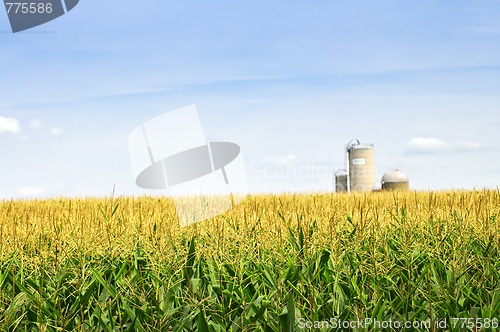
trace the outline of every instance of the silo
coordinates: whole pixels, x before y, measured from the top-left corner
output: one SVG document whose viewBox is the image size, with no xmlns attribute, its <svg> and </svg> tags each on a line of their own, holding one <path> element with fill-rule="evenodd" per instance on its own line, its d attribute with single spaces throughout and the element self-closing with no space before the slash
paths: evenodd
<svg viewBox="0 0 500 332">
<path fill-rule="evenodd" d="M 395 190 L 402 191 L 409 190 L 409 181 L 408 177 L 404 173 L 397 169 L 394 169 L 384 174 L 382 178 L 382 190 Z"/>
<path fill-rule="evenodd" d="M 377 182 L 373 184 L 372 189 L 372 191 L 377 192 L 382 190 L 382 183 L 379 181 L 377 181 Z"/>
<path fill-rule="evenodd" d="M 348 174 L 346 170 L 344 169 L 340 169 L 342 170 L 338 170 L 335 174 L 335 186 L 336 192 L 348 192 Z"/>
<path fill-rule="evenodd" d="M 349 185 L 350 191 L 357 192 L 367 192 L 371 191 L 375 180 L 374 149 L 373 144 L 363 144 L 358 141 L 360 140 L 352 140 L 347 147 L 348 170 L 349 176 Z"/>
</svg>

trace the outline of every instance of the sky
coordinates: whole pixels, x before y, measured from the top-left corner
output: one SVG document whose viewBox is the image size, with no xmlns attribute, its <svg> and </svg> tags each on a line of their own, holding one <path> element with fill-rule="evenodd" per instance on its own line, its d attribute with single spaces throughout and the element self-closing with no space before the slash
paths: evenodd
<svg viewBox="0 0 500 332">
<path fill-rule="evenodd" d="M 57 19 L 24 32 L 12 33 L 6 12 L 0 9 L 0 199 L 43 197 L 78 196 L 135 195 L 162 193 L 136 186 L 129 154 L 128 137 L 136 127 L 154 117 L 187 105 L 196 105 L 207 140 L 234 142 L 241 147 L 250 192 L 328 192 L 334 189 L 333 172 L 345 166 L 344 146 L 352 139 L 374 144 L 376 173 L 378 180 L 387 171 L 396 167 L 407 174 L 413 189 L 430 190 L 498 188 L 500 183 L 500 2 L 496 0 L 349 1 L 329 0 L 299 1 L 177 1 L 153 0 L 145 2 L 82 0 L 72 11 Z"/>
</svg>

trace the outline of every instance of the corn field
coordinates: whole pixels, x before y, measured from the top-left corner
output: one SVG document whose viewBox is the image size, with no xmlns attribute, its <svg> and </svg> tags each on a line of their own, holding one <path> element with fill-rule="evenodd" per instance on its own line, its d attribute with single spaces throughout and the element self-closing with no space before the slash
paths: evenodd
<svg viewBox="0 0 500 332">
<path fill-rule="evenodd" d="M 478 318 L 485 322 L 500 319 L 500 190 L 479 191 L 425 192 L 387 192 L 363 194 L 294 194 L 249 196 L 232 210 L 216 217 L 185 228 L 179 227 L 173 202 L 167 198 L 150 197 L 66 198 L 42 200 L 0 201 L 0 331 L 294 331 L 307 330 L 330 331 L 331 327 L 299 324 L 305 322 L 366 320 L 427 321 Z M 375 327 L 339 329 L 337 330 L 388 330 Z M 447 331 L 474 330 L 458 326 L 448 326 Z M 431 324 L 430 331 L 439 329 Z"/>
</svg>

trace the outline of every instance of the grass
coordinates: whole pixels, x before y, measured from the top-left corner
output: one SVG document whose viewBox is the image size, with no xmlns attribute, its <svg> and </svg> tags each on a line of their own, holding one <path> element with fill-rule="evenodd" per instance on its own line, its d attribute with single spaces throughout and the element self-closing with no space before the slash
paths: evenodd
<svg viewBox="0 0 500 332">
<path fill-rule="evenodd" d="M 382 321 L 433 321 L 457 318 L 479 318 L 481 322 L 500 318 L 500 225 L 500 191 L 477 191 L 304 195 L 251 196 L 230 212 L 183 229 L 179 227 L 172 200 L 151 198 L 62 199 L 0 202 L 0 331 L 287 331 L 300 330 L 301 323 L 337 319 L 344 321 L 371 319 Z M 446 328 L 452 331 L 466 331 L 458 325 Z M 325 326 L 314 330 L 330 330 Z M 366 331 L 378 330 L 367 326 Z"/>
</svg>

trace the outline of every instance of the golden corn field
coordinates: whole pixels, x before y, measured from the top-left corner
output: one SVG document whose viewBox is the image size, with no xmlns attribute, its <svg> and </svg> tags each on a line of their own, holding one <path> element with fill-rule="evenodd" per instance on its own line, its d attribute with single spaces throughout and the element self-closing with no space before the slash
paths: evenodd
<svg viewBox="0 0 500 332">
<path fill-rule="evenodd" d="M 449 326 L 453 318 L 478 319 L 486 330 L 494 330 L 500 316 L 500 190 L 479 191 L 427 192 L 391 192 L 360 194 L 301 194 L 249 196 L 231 211 L 206 221 L 184 228 L 179 227 L 173 203 L 169 198 L 139 197 L 112 197 L 100 199 L 61 199 L 0 202 L 0 331 L 256 331 L 335 330 L 324 321 L 353 321 L 371 319 L 382 321 L 448 321 L 447 331 L 475 330 L 461 325 Z M 350 328 L 337 330 L 391 330 L 378 327 Z M 428 330 L 439 330 L 434 324 Z M 326 323 L 318 327 L 313 322 Z"/>
</svg>

